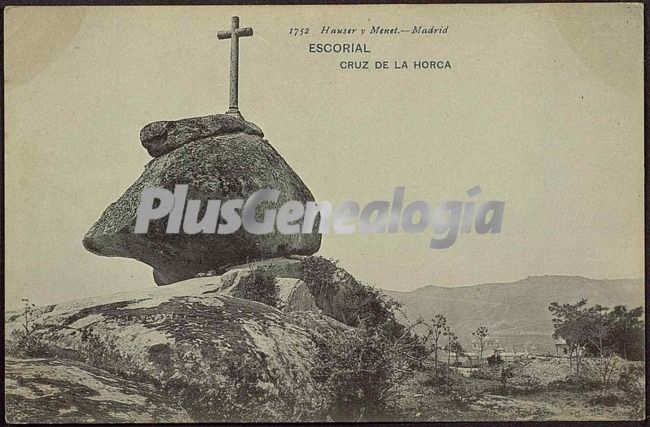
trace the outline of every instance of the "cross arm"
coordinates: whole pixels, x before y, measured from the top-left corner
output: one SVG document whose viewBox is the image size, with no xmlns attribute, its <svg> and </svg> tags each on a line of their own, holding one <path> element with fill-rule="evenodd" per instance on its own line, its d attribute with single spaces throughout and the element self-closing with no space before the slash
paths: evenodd
<svg viewBox="0 0 650 427">
<path fill-rule="evenodd" d="M 249 27 L 245 27 L 247 28 L 242 28 L 235 30 L 235 35 L 238 37 L 243 37 L 252 36 L 253 34 L 253 29 Z M 232 37 L 232 31 L 230 30 L 228 31 L 219 31 L 217 34 L 217 38 L 220 39 L 228 39 Z"/>
</svg>

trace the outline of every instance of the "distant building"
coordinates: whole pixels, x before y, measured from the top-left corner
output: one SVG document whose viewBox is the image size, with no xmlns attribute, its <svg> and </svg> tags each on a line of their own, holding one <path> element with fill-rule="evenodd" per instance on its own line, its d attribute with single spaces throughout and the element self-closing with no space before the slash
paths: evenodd
<svg viewBox="0 0 650 427">
<path fill-rule="evenodd" d="M 578 348 L 578 354 L 572 354 L 572 346 L 568 344 L 564 339 L 560 337 L 561 338 L 555 339 L 556 356 L 560 357 L 561 356 L 569 357 L 570 355 L 572 356 L 581 355 L 585 349 Z"/>
</svg>

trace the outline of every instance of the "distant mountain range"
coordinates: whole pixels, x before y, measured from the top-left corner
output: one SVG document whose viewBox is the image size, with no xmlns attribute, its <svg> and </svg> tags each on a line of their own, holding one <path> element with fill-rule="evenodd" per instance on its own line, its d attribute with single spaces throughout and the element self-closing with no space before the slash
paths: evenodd
<svg viewBox="0 0 650 427">
<path fill-rule="evenodd" d="M 551 336 L 553 332 L 552 318 L 548 308 L 550 302 L 567 303 L 574 303 L 585 297 L 589 304 L 599 304 L 609 307 L 617 305 L 625 305 L 630 308 L 644 305 L 644 279 L 597 280 L 574 276 L 531 276 L 519 281 L 507 283 L 490 283 L 472 286 L 452 287 L 426 286 L 410 292 L 384 291 L 387 295 L 402 303 L 404 312 L 410 321 L 421 317 L 427 320 L 438 314 L 444 315 L 452 329 L 459 337 L 462 345 L 469 351 L 472 347 L 472 332 L 479 326 L 488 326 L 491 338 L 498 339 L 498 344 L 507 351 L 524 351 L 525 348 L 534 353 L 554 352 L 554 342 Z"/>
</svg>

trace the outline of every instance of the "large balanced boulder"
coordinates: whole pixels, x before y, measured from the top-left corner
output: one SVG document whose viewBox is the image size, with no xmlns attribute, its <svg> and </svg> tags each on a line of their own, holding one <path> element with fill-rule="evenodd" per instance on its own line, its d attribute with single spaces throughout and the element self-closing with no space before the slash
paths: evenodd
<svg viewBox="0 0 650 427">
<path fill-rule="evenodd" d="M 142 144 L 155 158 L 147 164 L 143 173 L 117 201 L 110 205 L 83 238 L 85 248 L 98 255 L 134 258 L 153 267 L 156 283 L 163 285 L 194 277 L 199 273 L 210 271 L 223 272 L 226 267 L 251 261 L 295 254 L 308 255 L 318 252 L 321 236 L 317 231 L 319 223 L 317 218 L 311 233 L 280 234 L 275 227 L 269 234 L 251 234 L 241 227 L 232 234 L 205 233 L 185 234 L 181 228 L 180 233 L 166 234 L 168 217 L 150 221 L 147 233 L 139 234 L 134 233 L 137 212 L 143 189 L 150 187 L 161 187 L 174 192 L 175 184 L 189 184 L 187 200 L 201 200 L 200 219 L 205 212 L 208 200 L 246 199 L 260 189 L 273 189 L 281 191 L 277 203 L 265 202 L 258 206 L 256 213 L 261 218 L 264 209 L 277 208 L 291 199 L 304 203 L 315 200 L 308 188 L 274 148 L 264 139 L 262 131 L 256 126 L 232 116 L 218 115 L 150 124 L 141 131 Z"/>
<path fill-rule="evenodd" d="M 44 356 L 76 361 L 111 373 L 104 379 L 128 394 L 144 393 L 150 388 L 132 389 L 129 383 L 115 382 L 113 377 L 152 385 L 167 397 L 172 398 L 197 422 L 215 421 L 280 421 L 317 419 L 319 411 L 328 404 L 328 396 L 313 375 L 325 346 L 336 346 L 348 327 L 317 312 L 302 311 L 286 313 L 261 303 L 227 295 L 220 277 L 202 277 L 163 287 L 145 289 L 49 306 L 31 313 L 27 324 L 23 313 L 6 313 L 5 318 L 6 348 L 14 354 L 20 350 L 25 324 L 30 329 L 29 340 L 36 343 Z M 87 377 L 98 373 L 81 374 L 75 364 L 69 364 L 65 374 L 60 368 L 25 359 L 19 369 L 27 373 L 58 370 L 55 376 L 74 383 L 71 375 L 80 375 L 78 392 L 95 396 L 84 384 L 90 381 Z M 24 379 L 23 389 L 45 388 L 36 374 Z M 126 411 L 129 407 L 100 401 L 96 402 L 99 413 L 113 404 L 116 412 Z M 92 412 L 92 398 L 77 397 L 75 401 L 85 404 L 84 412 Z M 67 411 L 69 407 L 52 403 L 52 410 Z M 170 421 L 184 414 L 167 411 Z M 7 412 L 20 413 L 20 408 L 12 407 Z M 23 405 L 24 398 L 9 401 Z M 60 385 L 70 391 L 72 385 Z M 23 421 L 39 421 L 35 417 Z"/>
</svg>

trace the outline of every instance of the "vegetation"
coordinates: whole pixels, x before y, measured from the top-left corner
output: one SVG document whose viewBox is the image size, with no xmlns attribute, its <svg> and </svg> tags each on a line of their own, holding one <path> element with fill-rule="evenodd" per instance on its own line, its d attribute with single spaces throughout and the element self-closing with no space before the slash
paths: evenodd
<svg viewBox="0 0 650 427">
<path fill-rule="evenodd" d="M 319 364 L 314 373 L 314 377 L 323 384 L 325 389 L 331 395 L 331 403 L 326 412 L 328 416 L 337 421 L 363 421 L 382 420 L 390 412 L 389 401 L 392 393 L 412 376 L 415 368 L 422 362 L 417 356 L 418 352 L 414 347 L 414 342 L 406 338 L 408 333 L 401 339 L 386 335 L 378 328 L 362 327 L 348 331 L 340 344 L 319 353 Z"/>
<path fill-rule="evenodd" d="M 279 302 L 277 280 L 273 274 L 267 269 L 262 267 L 258 267 L 250 270 L 250 274 L 241 278 L 236 292 L 236 296 L 242 298 L 260 302 L 273 307 L 277 307 Z"/>
<path fill-rule="evenodd" d="M 624 401 L 631 405 L 633 407 L 631 416 L 636 419 L 640 419 L 644 417 L 645 407 L 645 389 L 643 379 L 645 376 L 645 371 L 643 366 L 637 365 L 632 365 L 624 368 L 620 371 L 617 383 L 617 387 L 624 392 Z"/>
<path fill-rule="evenodd" d="M 47 347 L 38 336 L 37 332 L 42 328 L 42 323 L 37 319 L 48 310 L 48 307 L 37 307 L 27 299 L 22 299 L 23 304 L 22 321 L 22 329 L 17 329 L 12 331 L 11 336 L 10 345 L 8 349 L 9 354 L 21 357 L 41 357 L 47 355 Z"/>
<path fill-rule="evenodd" d="M 478 340 L 479 346 L 479 367 L 483 359 L 483 352 L 485 348 L 485 341 L 488 336 L 489 332 L 487 326 L 479 326 L 476 331 L 473 332 L 473 336 Z"/>
<path fill-rule="evenodd" d="M 621 305 L 617 305 L 612 309 L 608 315 L 610 324 L 610 333 L 607 339 L 611 342 L 613 350 L 620 356 L 627 360 L 645 360 L 644 338 L 645 332 L 645 325 L 643 319 L 644 310 L 641 306 L 628 311 L 627 307 Z"/>
<path fill-rule="evenodd" d="M 430 323 L 426 325 L 428 327 L 428 331 L 425 340 L 430 340 L 433 354 L 434 358 L 434 369 L 437 373 L 438 367 L 439 343 L 440 339 L 445 333 L 449 329 L 447 325 L 447 320 L 443 315 L 437 314 L 432 319 Z"/>
<path fill-rule="evenodd" d="M 305 258 L 302 263 L 303 267 L 302 280 L 307 284 L 314 295 L 328 291 L 334 291 L 337 289 L 338 285 L 336 278 L 339 269 L 337 265 L 337 261 L 318 256 L 311 256 Z"/>
<path fill-rule="evenodd" d="M 458 339 L 457 337 L 448 326 L 445 329 L 444 334 L 447 342 L 445 348 L 446 353 L 447 351 L 447 365 L 448 369 L 447 370 L 446 382 L 448 389 L 450 385 L 449 375 L 451 363 L 451 356 L 454 347 L 459 346 Z M 456 354 L 456 358 L 458 357 Z"/>
<path fill-rule="evenodd" d="M 429 321 L 419 319 L 413 323 L 400 322 L 401 306 L 373 287 L 360 282 L 338 267 L 336 262 L 316 256 L 305 258 L 302 276 L 319 305 L 336 311 L 331 315 L 349 326 L 310 331 L 317 351 L 311 375 L 322 391 L 322 401 L 299 405 L 279 386 L 277 402 L 269 403 L 264 361 L 253 355 L 240 352 L 224 353 L 214 367 L 228 382 L 215 387 L 213 378 L 198 378 L 194 381 L 173 374 L 174 367 L 184 363 L 200 363 L 201 359 L 191 353 L 173 352 L 167 344 L 157 344 L 148 348 L 148 357 L 161 371 L 156 375 L 136 369 L 138 363 L 130 356 L 120 353 L 115 337 L 100 335 L 90 329 L 81 331 L 81 346 L 77 355 L 55 355 L 62 357 L 73 357 L 135 381 L 152 384 L 178 399 L 195 421 L 265 421 L 274 420 L 389 421 L 471 420 L 508 419 L 542 419 L 569 413 L 576 418 L 589 417 L 596 412 L 601 418 L 624 416 L 640 419 L 644 416 L 644 366 L 632 360 L 643 358 L 643 308 L 590 306 L 585 299 L 573 304 L 552 303 L 549 307 L 554 327 L 554 337 L 564 339 L 571 349 L 570 359 L 512 354 L 502 360 L 490 356 L 488 364 L 482 364 L 485 348 L 491 348 L 487 326 L 478 324 L 474 334 L 480 369 L 462 367 L 459 359 L 468 357 L 444 315 L 432 313 Z M 10 354 L 32 357 L 46 355 L 46 346 L 41 342 L 43 315 L 48 308 L 39 309 L 25 300 L 23 312 L 11 320 L 20 322 L 21 328 L 13 331 L 9 344 Z M 241 279 L 236 290 L 237 296 L 278 307 L 278 281 L 269 270 L 259 266 Z"/>
<path fill-rule="evenodd" d="M 428 354 L 422 339 L 412 332 L 415 325 L 405 326 L 398 322 L 396 316 L 400 307 L 398 303 L 372 287 L 359 282 L 337 267 L 337 262 L 315 256 L 307 258 L 303 264 L 303 277 L 316 299 L 327 293 L 331 295 L 343 294 L 343 306 L 342 313 L 344 322 L 356 328 L 347 331 L 337 345 L 326 342 L 319 342 L 319 362 L 313 374 L 331 397 L 331 403 L 325 411 L 329 417 L 337 421 L 350 420 L 358 421 L 381 420 L 390 411 L 389 402 L 392 393 L 407 381 L 421 365 Z"/>
<path fill-rule="evenodd" d="M 637 358 L 643 347 L 643 335 L 645 327 L 642 317 L 643 309 L 639 307 L 629 311 L 623 306 L 617 306 L 611 310 L 600 305 L 589 306 L 585 298 L 574 304 L 559 304 L 555 302 L 550 304 L 549 309 L 553 316 L 554 333 L 553 338 L 563 338 L 570 347 L 570 361 L 575 357 L 575 374 L 580 374 L 583 367 L 583 361 L 586 356 L 591 356 L 597 358 L 589 362 L 589 368 L 594 371 L 599 378 L 603 393 L 610 387 L 612 378 L 619 364 L 619 357 L 632 357 Z"/>
<path fill-rule="evenodd" d="M 450 351 L 454 354 L 455 364 L 457 367 L 459 364 L 459 357 L 463 355 L 464 355 L 465 351 L 460 342 L 458 339 L 458 337 L 454 335 L 454 339 L 451 342 L 449 346 Z"/>
<path fill-rule="evenodd" d="M 337 312 L 329 314 L 346 324 L 355 327 L 361 326 L 371 328 L 381 326 L 389 336 L 400 336 L 404 327 L 396 319 L 396 314 L 400 308 L 400 304 L 389 298 L 374 287 L 362 283 L 340 268 L 337 261 L 318 256 L 312 256 L 306 258 L 303 262 L 302 280 L 306 283 L 317 301 L 328 299 L 324 296 L 337 296 Z"/>
<path fill-rule="evenodd" d="M 428 344 L 428 352 L 433 356 L 433 375 L 427 382 L 432 385 L 445 385 L 448 392 L 451 386 L 450 375 L 450 370 L 452 354 L 455 360 L 455 364 L 458 365 L 459 356 L 464 351 L 456 335 L 451 329 L 447 323 L 446 317 L 436 313 L 429 322 L 419 321 L 424 328 L 423 337 L 423 343 Z M 439 353 L 442 349 L 447 355 L 446 361 L 446 365 L 441 365 Z"/>
<path fill-rule="evenodd" d="M 172 381 L 167 388 L 178 392 L 194 420 L 198 422 L 259 422 L 265 420 L 273 420 L 287 415 L 285 407 L 271 407 L 265 403 L 268 391 L 264 386 L 259 363 L 255 358 L 248 354 L 237 355 L 231 353 L 223 355 L 221 368 L 224 373 L 224 378 L 228 379 L 228 387 L 216 387 L 210 390 L 205 394 L 205 388 L 198 393 L 186 385 L 174 386 Z"/>
</svg>

